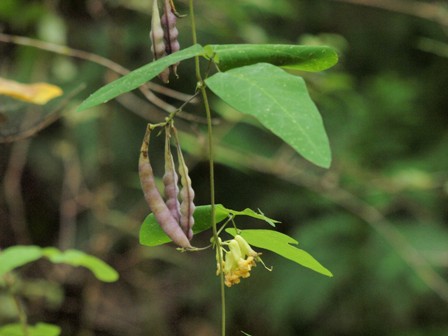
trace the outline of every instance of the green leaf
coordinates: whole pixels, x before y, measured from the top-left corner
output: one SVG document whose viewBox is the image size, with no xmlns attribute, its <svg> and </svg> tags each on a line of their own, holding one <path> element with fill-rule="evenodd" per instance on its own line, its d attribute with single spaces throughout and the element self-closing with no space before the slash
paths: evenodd
<svg viewBox="0 0 448 336">
<path fill-rule="evenodd" d="M 82 266 L 90 270 L 94 274 L 96 278 L 104 282 L 113 282 L 118 280 L 119 276 L 117 272 L 111 267 L 107 264 L 101 260 L 95 257 L 78 250 L 67 250 L 62 252 L 55 248 L 46 248 L 42 250 L 44 254 L 52 263 L 62 263 L 77 267 Z"/>
<path fill-rule="evenodd" d="M 318 72 L 330 68 L 338 62 L 338 57 L 336 52 L 332 48 L 325 46 L 289 45 L 273 44 L 264 44 L 260 45 L 254 44 L 232 44 L 228 45 L 209 45 L 205 47 L 206 54 L 209 58 L 215 56 L 214 60 L 217 62 L 221 71 L 225 71 L 235 68 L 258 63 L 268 63 L 289 69 Z"/>
<path fill-rule="evenodd" d="M 160 227 L 153 214 L 151 212 L 145 219 L 141 227 L 139 235 L 140 244 L 147 246 L 158 246 L 170 242 L 171 240 Z M 194 213 L 195 223 L 193 227 L 193 233 L 196 234 L 211 228 L 211 205 L 197 206 Z M 217 204 L 215 208 L 215 221 L 218 223 L 227 218 L 229 214 L 228 210 L 221 205 Z"/>
<path fill-rule="evenodd" d="M 12 246 L 0 252 L 0 277 L 5 274 L 19 267 L 36 260 L 42 257 L 42 252 L 40 247 L 34 246 Z"/>
<path fill-rule="evenodd" d="M 140 244 L 147 246 L 156 246 L 171 242 L 171 240 L 160 227 L 153 214 L 151 212 L 145 219 L 141 227 L 139 236 Z M 231 215 L 234 216 L 248 216 L 265 221 L 272 226 L 279 222 L 266 216 L 260 212 L 259 213 L 247 208 L 242 211 L 239 211 L 226 208 L 220 204 L 215 206 L 215 217 L 216 223 L 219 223 Z M 196 234 L 205 231 L 211 227 L 211 205 L 204 205 L 196 207 L 194 214 L 195 223 L 193 227 L 193 233 Z"/>
<path fill-rule="evenodd" d="M 58 249 L 53 247 L 43 248 L 36 246 L 13 246 L 0 252 L 0 276 L 16 268 L 28 263 L 36 260 L 42 257 L 47 257 L 52 263 L 63 263 L 74 266 L 82 266 L 87 268 L 100 280 L 106 282 L 112 282 L 118 280 L 118 273 L 111 267 L 101 260 L 95 257 L 78 250 L 68 250 L 63 252 Z"/>
<path fill-rule="evenodd" d="M 207 86 L 219 97 L 232 107 L 243 113 L 254 116 L 267 128 L 291 146 L 306 159 L 321 167 L 328 168 L 331 162 L 331 153 L 327 136 L 320 114 L 307 92 L 306 86 L 302 78 L 292 75 L 273 65 L 261 63 L 234 69 L 226 72 L 220 72 L 210 77 L 206 81 Z"/>
<path fill-rule="evenodd" d="M 197 44 L 152 62 L 141 67 L 118 79 L 113 82 L 106 85 L 99 89 L 88 98 L 78 107 L 77 111 L 81 111 L 107 102 L 112 99 L 122 94 L 135 89 L 154 78 L 165 69 L 171 65 L 186 59 L 188 59 L 203 53 L 203 47 Z"/>
<path fill-rule="evenodd" d="M 38 323 L 34 326 L 28 326 L 28 336 L 59 336 L 61 332 L 60 327 L 51 324 L 43 323 Z M 21 324 L 17 323 L 13 324 L 9 324 L 0 328 L 0 336 L 25 336 L 24 332 L 23 332 Z"/>
<path fill-rule="evenodd" d="M 295 239 L 279 232 L 271 230 L 240 230 L 239 233 L 250 245 L 261 248 L 266 249 L 278 254 L 283 257 L 310 269 L 327 276 L 332 277 L 332 273 L 322 265 L 308 253 L 291 245 L 292 244 L 297 245 L 298 243 Z M 225 231 L 233 236 L 237 234 L 236 230 L 234 228 L 230 228 Z"/>
<path fill-rule="evenodd" d="M 266 222 L 270 225 L 274 227 L 276 226 L 276 223 L 281 223 L 278 221 L 270 218 L 266 216 L 262 213 L 258 213 L 251 209 L 247 208 L 241 211 L 238 211 L 230 209 L 226 209 L 226 210 L 230 215 L 237 216 L 241 215 L 250 217 L 265 221 Z"/>
</svg>

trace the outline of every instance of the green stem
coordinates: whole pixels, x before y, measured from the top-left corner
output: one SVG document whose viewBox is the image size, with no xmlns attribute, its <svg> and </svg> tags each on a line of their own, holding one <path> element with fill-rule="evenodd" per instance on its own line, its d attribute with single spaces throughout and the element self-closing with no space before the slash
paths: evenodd
<svg viewBox="0 0 448 336">
<path fill-rule="evenodd" d="M 214 158 L 213 135 L 212 121 L 211 112 L 206 89 L 200 70 L 199 56 L 195 56 L 195 71 L 199 89 L 201 92 L 206 113 L 207 120 L 208 134 L 209 167 L 210 175 L 210 189 L 211 211 L 211 215 L 213 234 L 214 241 L 216 245 L 215 248 L 220 250 L 221 246 L 218 237 L 218 232 L 215 217 L 215 197 L 214 174 Z M 225 290 L 224 275 L 222 271 L 220 273 L 221 308 L 221 335 L 225 336 L 226 332 L 226 311 Z M 191 21 L 193 44 L 197 44 L 197 38 L 195 17 L 194 10 L 194 1 L 190 0 L 189 4 Z M 218 253 L 218 261 L 219 265 L 222 265 L 222 258 L 220 253 Z"/>
<path fill-rule="evenodd" d="M 13 288 L 12 290 L 14 280 L 7 274 L 3 276 L 5 283 L 15 304 L 17 311 L 19 320 L 22 330 L 24 336 L 28 336 L 30 335 L 28 326 L 27 317 L 26 313 L 22 306 L 21 302 L 18 296 L 13 293 Z"/>
</svg>

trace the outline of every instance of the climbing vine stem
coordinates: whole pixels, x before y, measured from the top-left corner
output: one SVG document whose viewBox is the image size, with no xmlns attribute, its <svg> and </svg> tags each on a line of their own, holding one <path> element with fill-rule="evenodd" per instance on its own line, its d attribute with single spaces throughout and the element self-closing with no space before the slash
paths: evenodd
<svg viewBox="0 0 448 336">
<path fill-rule="evenodd" d="M 211 113 L 206 88 L 201 74 L 199 60 L 199 56 L 195 56 L 195 68 L 197 83 L 197 89 L 201 91 L 204 107 L 206 112 L 208 133 L 209 170 L 210 172 L 210 193 L 211 213 L 211 217 L 213 233 L 213 239 L 216 249 L 221 249 L 215 217 L 215 199 L 214 176 L 214 159 L 213 134 Z M 221 335 L 225 336 L 226 330 L 226 316 L 225 285 L 223 272 L 220 272 L 221 309 Z M 194 8 L 194 1 L 190 0 L 189 4 L 192 32 L 192 36 L 193 44 L 197 44 L 197 38 L 195 17 Z M 218 261 L 219 265 L 222 265 L 222 257 L 220 253 L 218 253 Z"/>
</svg>

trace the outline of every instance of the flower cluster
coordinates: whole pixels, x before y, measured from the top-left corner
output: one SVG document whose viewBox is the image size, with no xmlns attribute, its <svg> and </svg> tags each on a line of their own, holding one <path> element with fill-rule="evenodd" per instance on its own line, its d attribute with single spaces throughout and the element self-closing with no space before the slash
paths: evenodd
<svg viewBox="0 0 448 336">
<path fill-rule="evenodd" d="M 217 247 L 217 275 L 223 272 L 225 276 L 225 285 L 230 287 L 234 284 L 238 284 L 241 278 L 249 278 L 251 269 L 256 266 L 256 261 L 261 261 L 260 257 L 261 253 L 258 253 L 253 250 L 244 238 L 237 234 L 233 239 L 225 242 L 221 242 L 220 247 Z M 222 245 L 227 245 L 229 249 L 228 251 L 223 248 Z M 221 259 L 221 265 L 219 264 Z"/>
</svg>

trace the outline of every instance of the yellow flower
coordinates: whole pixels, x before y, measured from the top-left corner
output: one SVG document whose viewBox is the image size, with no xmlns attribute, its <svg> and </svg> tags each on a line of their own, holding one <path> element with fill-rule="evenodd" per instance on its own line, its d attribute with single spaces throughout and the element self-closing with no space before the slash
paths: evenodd
<svg viewBox="0 0 448 336">
<path fill-rule="evenodd" d="M 249 278 L 251 269 L 256 266 L 256 261 L 261 260 L 259 256 L 260 253 L 255 252 L 245 240 L 240 236 L 238 235 L 233 239 L 223 243 L 229 247 L 229 251 L 225 251 L 225 255 L 223 258 L 223 248 L 217 248 L 217 275 L 223 272 L 225 276 L 225 285 L 230 287 L 234 284 L 238 284 L 241 278 Z M 219 265 L 219 252 L 221 254 L 222 266 Z"/>
</svg>

